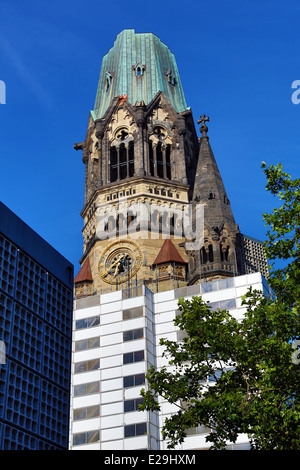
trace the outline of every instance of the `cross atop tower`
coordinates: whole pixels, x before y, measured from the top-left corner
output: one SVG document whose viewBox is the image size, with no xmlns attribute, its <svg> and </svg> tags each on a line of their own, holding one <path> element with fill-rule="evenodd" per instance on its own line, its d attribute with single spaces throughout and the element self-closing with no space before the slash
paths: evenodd
<svg viewBox="0 0 300 470">
<path fill-rule="evenodd" d="M 202 134 L 202 136 L 206 136 L 207 130 L 208 132 L 208 128 L 205 123 L 205 122 L 209 121 L 209 117 L 204 114 L 200 116 L 200 120 L 197 120 L 198 125 L 199 124 L 201 123 L 200 131 Z"/>
</svg>

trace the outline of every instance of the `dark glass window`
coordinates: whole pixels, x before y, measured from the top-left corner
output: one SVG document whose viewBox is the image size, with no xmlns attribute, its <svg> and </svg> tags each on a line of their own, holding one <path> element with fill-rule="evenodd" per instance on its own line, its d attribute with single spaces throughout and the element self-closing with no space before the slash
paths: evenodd
<svg viewBox="0 0 300 470">
<path fill-rule="evenodd" d="M 145 383 L 145 374 L 139 374 L 135 375 L 135 385 L 138 386 L 136 385 L 141 385 Z"/>
<path fill-rule="evenodd" d="M 138 328 L 140 329 L 131 330 L 123 332 L 123 340 L 124 342 L 138 339 L 143 338 L 143 328 Z"/>
<path fill-rule="evenodd" d="M 123 379 L 123 383 L 125 389 L 126 388 L 141 385 L 145 384 L 145 374 L 143 373 L 134 375 L 129 376 L 125 376 Z"/>
<path fill-rule="evenodd" d="M 125 438 L 130 437 L 134 437 L 135 435 L 135 425 L 133 424 L 134 425 L 129 425 L 125 426 L 125 430 L 124 435 Z"/>
<path fill-rule="evenodd" d="M 139 362 L 144 360 L 144 352 L 142 349 L 141 351 L 137 351 L 123 354 L 123 363 L 126 364 L 130 363 Z"/>
<path fill-rule="evenodd" d="M 146 423 L 136 423 L 138 424 L 134 424 L 126 426 L 125 425 L 124 432 L 124 438 L 131 437 L 147 434 L 147 427 Z"/>
<path fill-rule="evenodd" d="M 123 382 L 124 388 L 133 387 L 135 385 L 134 380 L 134 376 L 126 376 L 123 378 Z"/>
<path fill-rule="evenodd" d="M 124 403 L 124 413 L 134 411 L 138 411 L 138 409 L 139 405 L 143 403 L 143 398 L 136 398 L 138 399 L 125 400 Z"/>
</svg>

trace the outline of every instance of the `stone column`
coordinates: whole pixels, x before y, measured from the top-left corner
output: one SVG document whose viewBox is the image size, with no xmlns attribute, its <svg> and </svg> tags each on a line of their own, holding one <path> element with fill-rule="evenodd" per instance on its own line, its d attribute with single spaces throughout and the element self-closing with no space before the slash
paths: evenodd
<svg viewBox="0 0 300 470">
<path fill-rule="evenodd" d="M 153 162 L 154 176 L 156 177 L 158 176 L 157 169 L 157 147 L 156 143 L 153 142 L 152 144 L 153 156 Z"/>
<path fill-rule="evenodd" d="M 137 134 L 138 138 L 137 139 L 137 143 L 135 155 L 135 162 L 134 174 L 137 176 L 145 176 L 145 163 L 144 140 L 144 118 L 145 120 L 144 114 L 144 110 L 142 106 L 136 107 L 136 114 Z"/>
<path fill-rule="evenodd" d="M 129 175 L 129 144 L 127 144 L 129 143 L 125 144 L 126 154 L 126 176 L 128 179 Z"/>
<path fill-rule="evenodd" d="M 100 189 L 103 185 L 103 140 L 104 132 L 103 128 L 102 128 L 97 129 L 96 127 L 96 136 L 98 140 L 98 174 L 96 187 Z"/>
<path fill-rule="evenodd" d="M 166 147 L 164 144 L 162 147 L 163 166 L 163 178 L 166 179 L 167 179 L 167 175 L 166 160 Z"/>
<path fill-rule="evenodd" d="M 178 156 L 176 165 L 177 167 L 177 174 L 178 180 L 185 184 L 187 184 L 186 164 L 185 159 L 184 140 L 186 132 L 186 128 L 185 119 L 181 116 L 179 116 L 177 123 L 178 127 L 179 141 Z"/>
<path fill-rule="evenodd" d="M 85 202 L 87 202 L 88 198 L 88 185 L 89 167 L 89 160 L 88 156 L 89 156 L 88 152 L 85 146 L 83 148 L 82 160 L 85 165 Z"/>
<path fill-rule="evenodd" d="M 117 181 L 121 180 L 120 179 L 120 147 L 119 144 L 116 148 L 117 152 Z"/>
<path fill-rule="evenodd" d="M 149 148 L 148 135 L 148 131 L 146 127 L 144 129 L 143 143 L 144 141 L 144 165 L 145 173 L 146 175 L 150 175 L 150 169 L 149 152 Z"/>
</svg>

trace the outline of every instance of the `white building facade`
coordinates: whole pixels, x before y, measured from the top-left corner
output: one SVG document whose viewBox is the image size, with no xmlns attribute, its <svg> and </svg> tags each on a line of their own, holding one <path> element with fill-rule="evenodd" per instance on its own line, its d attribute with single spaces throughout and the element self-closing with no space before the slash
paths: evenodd
<svg viewBox="0 0 300 470">
<path fill-rule="evenodd" d="M 161 430 L 165 418 L 176 410 L 169 403 L 160 401 L 161 413 L 138 411 L 138 406 L 141 401 L 140 390 L 145 387 L 145 375 L 152 364 L 158 369 L 167 364 L 166 358 L 162 358 L 162 347 L 159 343 L 160 339 L 180 340 L 180 333 L 174 323 L 179 297 L 190 298 L 196 295 L 201 295 L 204 301 L 209 301 L 212 307 L 226 309 L 239 320 L 244 316 L 245 309 L 241 304 L 243 296 L 250 286 L 269 295 L 269 286 L 260 272 L 246 275 L 213 281 L 154 294 L 146 286 L 141 286 L 101 295 L 97 295 L 75 300 L 73 338 L 70 443 L 70 450 L 167 450 L 167 443 L 161 439 Z M 177 447 L 177 450 L 202 450 L 210 448 L 205 438 L 209 430 L 203 427 L 199 427 L 190 431 L 183 444 Z M 237 449 L 249 449 L 247 436 L 241 436 L 235 445 L 228 444 L 228 448 Z"/>
</svg>

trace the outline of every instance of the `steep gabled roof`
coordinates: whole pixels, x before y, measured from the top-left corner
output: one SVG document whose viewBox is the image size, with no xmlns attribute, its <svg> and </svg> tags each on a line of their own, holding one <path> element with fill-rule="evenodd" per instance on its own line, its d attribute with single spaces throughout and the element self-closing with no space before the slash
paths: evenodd
<svg viewBox="0 0 300 470">
<path fill-rule="evenodd" d="M 89 282 L 93 282 L 93 279 L 90 265 L 89 258 L 87 258 L 81 268 L 74 280 L 74 283 Z"/>
<path fill-rule="evenodd" d="M 183 264 L 187 264 L 187 263 L 182 257 L 173 243 L 170 239 L 166 239 L 162 247 L 153 264 L 154 265 L 165 263 L 172 262 Z"/>
</svg>

